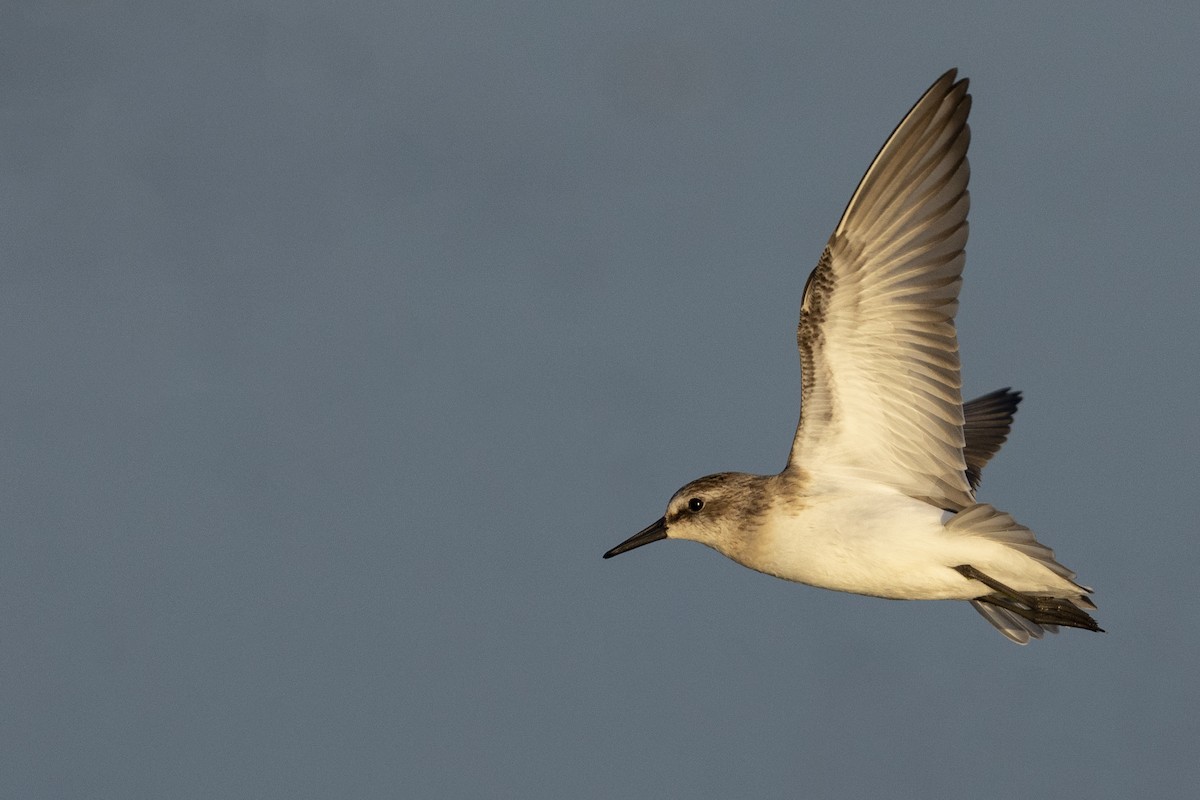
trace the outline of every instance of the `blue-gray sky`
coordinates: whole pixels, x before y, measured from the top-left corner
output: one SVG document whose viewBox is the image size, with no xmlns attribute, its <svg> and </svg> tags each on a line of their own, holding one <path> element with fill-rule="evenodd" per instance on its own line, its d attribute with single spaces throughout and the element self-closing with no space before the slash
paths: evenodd
<svg viewBox="0 0 1200 800">
<path fill-rule="evenodd" d="M 17 798 L 406 797 L 1191 797 L 1200 779 L 1197 436 L 1200 69 L 1200 13 L 1192 3 L 840 4 L 836 10 L 795 3 L 349 3 L 10 3 L 0 15 L 0 290 L 4 527 L 0 549 L 0 796 Z M 951 65 L 973 80 L 972 231 L 959 325 L 968 395 L 1012 384 L 1027 394 L 1008 445 L 986 472 L 981 496 L 1031 526 L 1095 590 L 1106 635 L 1069 631 L 1022 649 L 1005 642 L 964 603 L 898 603 L 819 591 L 748 572 L 699 545 L 667 541 L 605 563 L 599 554 L 657 517 L 678 485 L 722 468 L 771 473 L 783 465 L 797 415 L 799 375 L 793 335 L 802 285 L 856 182 L 889 131 L 930 82 Z"/>
</svg>

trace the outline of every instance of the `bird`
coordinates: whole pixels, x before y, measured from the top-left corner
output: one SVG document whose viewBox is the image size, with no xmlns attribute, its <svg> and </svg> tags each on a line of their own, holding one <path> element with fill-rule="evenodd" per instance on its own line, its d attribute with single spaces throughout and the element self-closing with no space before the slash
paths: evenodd
<svg viewBox="0 0 1200 800">
<path fill-rule="evenodd" d="M 898 600 L 965 600 L 1008 639 L 1020 645 L 1067 627 L 1103 632 L 1089 611 L 1095 609 L 1090 593 L 1032 532 L 1005 512 L 975 499 L 983 467 L 1006 441 L 1021 394 L 1006 387 L 963 404 L 956 320 L 968 232 L 969 81 L 952 68 L 931 85 L 888 137 L 854 191 L 803 290 L 797 336 L 801 367 L 800 417 L 786 465 L 777 475 L 720 472 L 687 483 L 670 498 L 664 516 L 602 555 L 606 559 L 662 539 L 698 541 L 745 567 L 782 579 L 831 590 Z"/>
</svg>

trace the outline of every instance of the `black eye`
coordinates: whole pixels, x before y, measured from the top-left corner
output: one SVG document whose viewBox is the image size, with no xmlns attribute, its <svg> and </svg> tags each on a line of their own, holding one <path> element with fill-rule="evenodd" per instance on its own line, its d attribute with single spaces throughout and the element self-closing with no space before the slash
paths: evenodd
<svg viewBox="0 0 1200 800">
<path fill-rule="evenodd" d="M 690 512 L 697 513 L 704 507 L 704 500 L 695 496 L 688 501 L 688 508 Z"/>
</svg>

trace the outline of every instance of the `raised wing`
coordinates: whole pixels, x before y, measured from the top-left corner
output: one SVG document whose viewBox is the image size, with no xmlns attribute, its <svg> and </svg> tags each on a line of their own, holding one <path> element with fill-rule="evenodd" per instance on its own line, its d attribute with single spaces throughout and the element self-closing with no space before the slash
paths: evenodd
<svg viewBox="0 0 1200 800">
<path fill-rule="evenodd" d="M 954 321 L 967 241 L 969 108 L 966 79 L 957 82 L 951 69 L 925 93 L 890 136 L 861 181 L 805 287 L 798 332 L 802 371 L 802 413 L 788 468 L 874 480 L 948 509 L 959 509 L 974 502 L 964 454 L 963 414 L 957 340 Z"/>
</svg>

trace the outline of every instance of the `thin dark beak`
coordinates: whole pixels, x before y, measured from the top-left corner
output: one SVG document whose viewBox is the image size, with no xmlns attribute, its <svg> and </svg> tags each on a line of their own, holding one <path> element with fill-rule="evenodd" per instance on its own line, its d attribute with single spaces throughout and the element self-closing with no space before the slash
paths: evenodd
<svg viewBox="0 0 1200 800">
<path fill-rule="evenodd" d="M 603 558 L 607 559 L 625 552 L 667 537 L 667 528 L 664 516 L 630 538 L 605 553 Z"/>
</svg>

